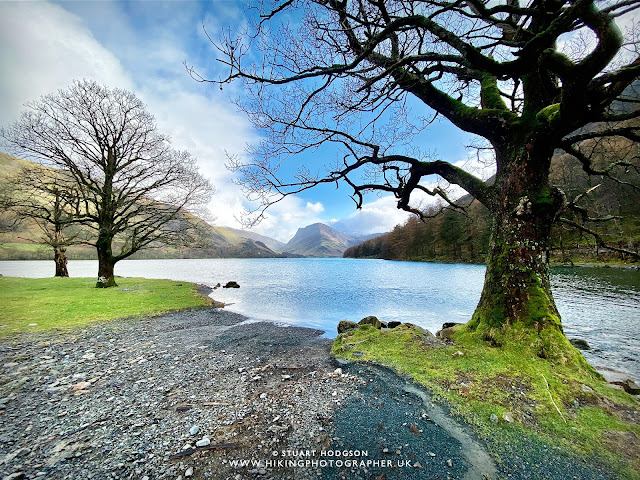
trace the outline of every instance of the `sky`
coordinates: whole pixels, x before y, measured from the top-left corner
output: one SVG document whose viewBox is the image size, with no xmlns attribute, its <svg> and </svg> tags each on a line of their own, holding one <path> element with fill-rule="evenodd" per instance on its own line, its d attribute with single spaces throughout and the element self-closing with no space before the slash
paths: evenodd
<svg viewBox="0 0 640 480">
<path fill-rule="evenodd" d="M 234 174 L 225 167 L 228 155 L 244 155 L 247 143 L 255 142 L 260 136 L 230 99 L 241 94 L 233 84 L 221 91 L 216 85 L 193 81 L 186 70 L 184 63 L 211 77 L 221 68 L 214 48 L 203 31 L 203 24 L 213 37 L 225 28 L 240 25 L 244 20 L 244 8 L 240 2 L 229 0 L 203 1 L 66 1 L 60 2 L 26 1 L 22 2 L 0 1 L 0 127 L 17 120 L 26 102 L 68 87 L 77 79 L 92 79 L 103 85 L 130 90 L 144 102 L 155 117 L 160 131 L 169 136 L 175 149 L 187 150 L 197 158 L 201 173 L 210 179 L 216 190 L 209 207 L 214 225 L 241 228 L 242 210 L 251 206 L 234 180 Z M 318 222 L 333 225 L 344 232 L 366 234 L 390 231 L 396 225 L 406 220 L 408 214 L 397 209 L 394 199 L 387 195 L 368 195 L 361 210 L 356 211 L 347 189 L 324 186 L 285 199 L 268 210 L 266 219 L 251 230 L 286 242 L 302 227 Z M 429 147 L 443 159 L 460 165 L 469 161 L 468 138 L 446 122 L 432 126 L 427 134 Z"/>
</svg>

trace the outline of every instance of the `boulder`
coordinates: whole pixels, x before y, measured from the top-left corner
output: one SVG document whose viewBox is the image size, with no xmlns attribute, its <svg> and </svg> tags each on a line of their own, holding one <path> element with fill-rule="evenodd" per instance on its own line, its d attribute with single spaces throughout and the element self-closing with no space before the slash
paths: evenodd
<svg viewBox="0 0 640 480">
<path fill-rule="evenodd" d="M 614 385 L 618 385 L 622 387 L 624 391 L 633 395 L 640 395 L 640 387 L 634 381 L 629 378 L 624 379 L 624 380 L 616 382 L 610 382 Z"/>
<path fill-rule="evenodd" d="M 585 340 L 581 339 L 573 338 L 574 339 L 569 339 L 570 343 L 576 348 L 580 350 L 591 350 L 590 346 Z"/>
<path fill-rule="evenodd" d="M 391 329 L 395 328 L 401 325 L 402 323 L 398 321 L 390 321 L 387 326 Z"/>
<path fill-rule="evenodd" d="M 446 328 L 437 332 L 436 335 L 438 338 L 449 339 L 455 333 L 457 325 L 447 328 Z"/>
<path fill-rule="evenodd" d="M 233 281 L 229 281 L 222 287 L 225 288 L 240 288 L 240 286 L 237 282 Z"/>
<path fill-rule="evenodd" d="M 442 326 L 442 330 L 446 329 L 459 325 L 463 325 L 462 323 L 452 322 L 444 322 Z"/>
<path fill-rule="evenodd" d="M 427 337 L 431 338 L 435 338 L 435 337 L 432 333 L 425 329 L 417 325 L 410 323 L 404 323 L 403 325 L 413 329 Z"/>
<path fill-rule="evenodd" d="M 337 331 L 339 335 L 348 331 L 354 330 L 358 328 L 358 324 L 354 322 L 346 320 L 341 320 L 337 327 Z"/>
<path fill-rule="evenodd" d="M 382 325 L 378 318 L 374 316 L 367 316 L 358 322 L 358 325 L 372 325 L 377 329 L 381 329 Z"/>
<path fill-rule="evenodd" d="M 620 388 L 628 393 L 635 395 L 640 395 L 640 388 L 627 374 L 608 367 L 597 367 L 596 369 L 611 386 Z"/>
</svg>

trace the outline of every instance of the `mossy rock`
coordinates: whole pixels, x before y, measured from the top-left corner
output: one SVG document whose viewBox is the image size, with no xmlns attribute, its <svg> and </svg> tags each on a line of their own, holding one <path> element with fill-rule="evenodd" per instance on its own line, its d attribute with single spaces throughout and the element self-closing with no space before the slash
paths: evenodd
<svg viewBox="0 0 640 480">
<path fill-rule="evenodd" d="M 457 326 L 447 327 L 449 328 L 444 328 L 436 333 L 436 337 L 444 339 L 450 339 L 455 332 L 456 334 L 456 332 L 459 327 L 459 325 L 455 325 Z"/>
<path fill-rule="evenodd" d="M 367 325 L 372 325 L 377 329 L 381 329 L 382 325 L 380 321 L 377 317 L 373 316 L 367 316 L 358 322 L 359 327 L 360 326 Z"/>
<path fill-rule="evenodd" d="M 341 320 L 337 327 L 337 331 L 339 335 L 348 331 L 354 330 L 358 328 L 358 324 L 354 322 L 346 320 Z"/>
<path fill-rule="evenodd" d="M 405 323 L 401 325 L 414 330 L 423 336 L 430 338 L 435 338 L 434 334 L 427 330 L 419 326 L 412 323 Z"/>
</svg>

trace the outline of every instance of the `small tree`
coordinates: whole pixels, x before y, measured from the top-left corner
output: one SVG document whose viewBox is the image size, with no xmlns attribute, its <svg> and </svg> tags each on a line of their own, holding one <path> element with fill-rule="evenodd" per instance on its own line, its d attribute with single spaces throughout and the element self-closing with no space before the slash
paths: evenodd
<svg viewBox="0 0 640 480">
<path fill-rule="evenodd" d="M 272 202 L 320 184 L 344 181 L 353 189 L 356 202 L 360 207 L 365 192 L 376 190 L 394 194 L 399 208 L 421 215 L 420 194 L 437 195 L 452 204 L 443 188 L 429 188 L 429 176 L 438 175 L 448 183 L 460 186 L 488 208 L 493 218 L 492 238 L 483 293 L 468 330 L 499 343 L 512 325 L 519 325 L 539 347 L 538 355 L 567 351 L 570 346 L 562 334 L 561 320 L 551 292 L 548 269 L 548 254 L 551 225 L 573 204 L 549 182 L 551 160 L 556 148 L 575 156 L 588 174 L 613 178 L 626 169 L 638 174 L 638 157 L 619 158 L 605 168 L 598 168 L 583 145 L 605 139 L 626 138 L 636 142 L 640 136 L 632 120 L 640 115 L 637 92 L 630 86 L 640 73 L 640 60 L 633 31 L 623 35 L 616 21 L 638 7 L 638 1 L 476 1 L 289 0 L 282 2 L 264 1 L 248 13 L 252 21 L 246 34 L 222 37 L 216 45 L 227 72 L 217 83 L 243 82 L 247 96 L 238 104 L 263 134 L 263 141 L 250 147 L 250 162 L 234 162 L 249 195 L 261 202 L 257 219 Z M 495 182 L 489 183 L 460 167 L 418 151 L 411 141 L 427 127 L 434 114 L 482 140 L 493 151 L 496 167 Z M 333 145 L 338 151 L 336 163 L 327 165 L 326 171 L 308 164 L 289 177 L 278 170 L 286 159 Z M 206 81 L 191 69 L 193 78 Z"/>
<path fill-rule="evenodd" d="M 213 191 L 210 183 L 199 174 L 195 160 L 188 152 L 171 149 L 168 138 L 158 132 L 153 116 L 148 113 L 143 103 L 131 93 L 120 89 L 110 89 L 91 81 L 76 81 L 69 89 L 45 96 L 38 101 L 29 103 L 18 121 L 0 131 L 0 135 L 15 153 L 64 170 L 73 181 L 81 198 L 77 220 L 94 232 L 91 243 L 96 247 L 99 261 L 97 287 L 115 286 L 114 264 L 142 249 L 161 244 L 182 244 L 189 241 L 188 232 L 195 222 L 185 212 L 208 202 Z"/>
<path fill-rule="evenodd" d="M 64 172 L 36 164 L 28 166 L 22 166 L 15 175 L 7 179 L 5 193 L 6 205 L 13 215 L 15 223 L 34 222 L 42 233 L 39 239 L 31 241 L 49 246 L 53 249 L 55 266 L 55 277 L 68 277 L 66 250 L 69 246 L 84 243 L 80 237 L 80 230 L 76 228 L 73 232 L 73 226 L 79 222 L 81 217 L 81 199 L 74 181 Z"/>
</svg>

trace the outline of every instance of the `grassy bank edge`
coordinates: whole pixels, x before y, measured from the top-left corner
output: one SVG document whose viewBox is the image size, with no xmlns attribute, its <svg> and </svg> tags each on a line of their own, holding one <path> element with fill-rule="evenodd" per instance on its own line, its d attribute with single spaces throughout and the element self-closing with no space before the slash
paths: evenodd
<svg viewBox="0 0 640 480">
<path fill-rule="evenodd" d="M 64 330 L 81 327 L 96 322 L 104 322 L 129 317 L 152 316 L 173 311 L 207 307 L 213 305 L 213 300 L 199 293 L 195 283 L 139 278 L 117 278 L 118 287 L 106 289 L 95 289 L 95 278 L 40 278 L 0 277 L 0 339 L 22 332 Z"/>
<path fill-rule="evenodd" d="M 522 346 L 495 348 L 484 342 L 473 341 L 461 331 L 450 341 L 444 344 L 410 326 L 403 325 L 392 330 L 379 330 L 371 326 L 361 326 L 355 330 L 338 335 L 332 347 L 332 354 L 350 361 L 376 363 L 390 368 L 425 387 L 435 401 L 446 406 L 453 415 L 469 425 L 502 464 L 502 456 L 534 444 L 547 445 L 594 465 L 600 463 L 623 478 L 640 480 L 640 453 L 637 440 L 640 436 L 640 424 L 633 422 L 631 412 L 638 410 L 638 402 L 633 396 L 612 388 L 593 370 L 541 359 L 522 351 Z M 629 442 L 628 435 L 635 436 L 636 442 Z"/>
</svg>

